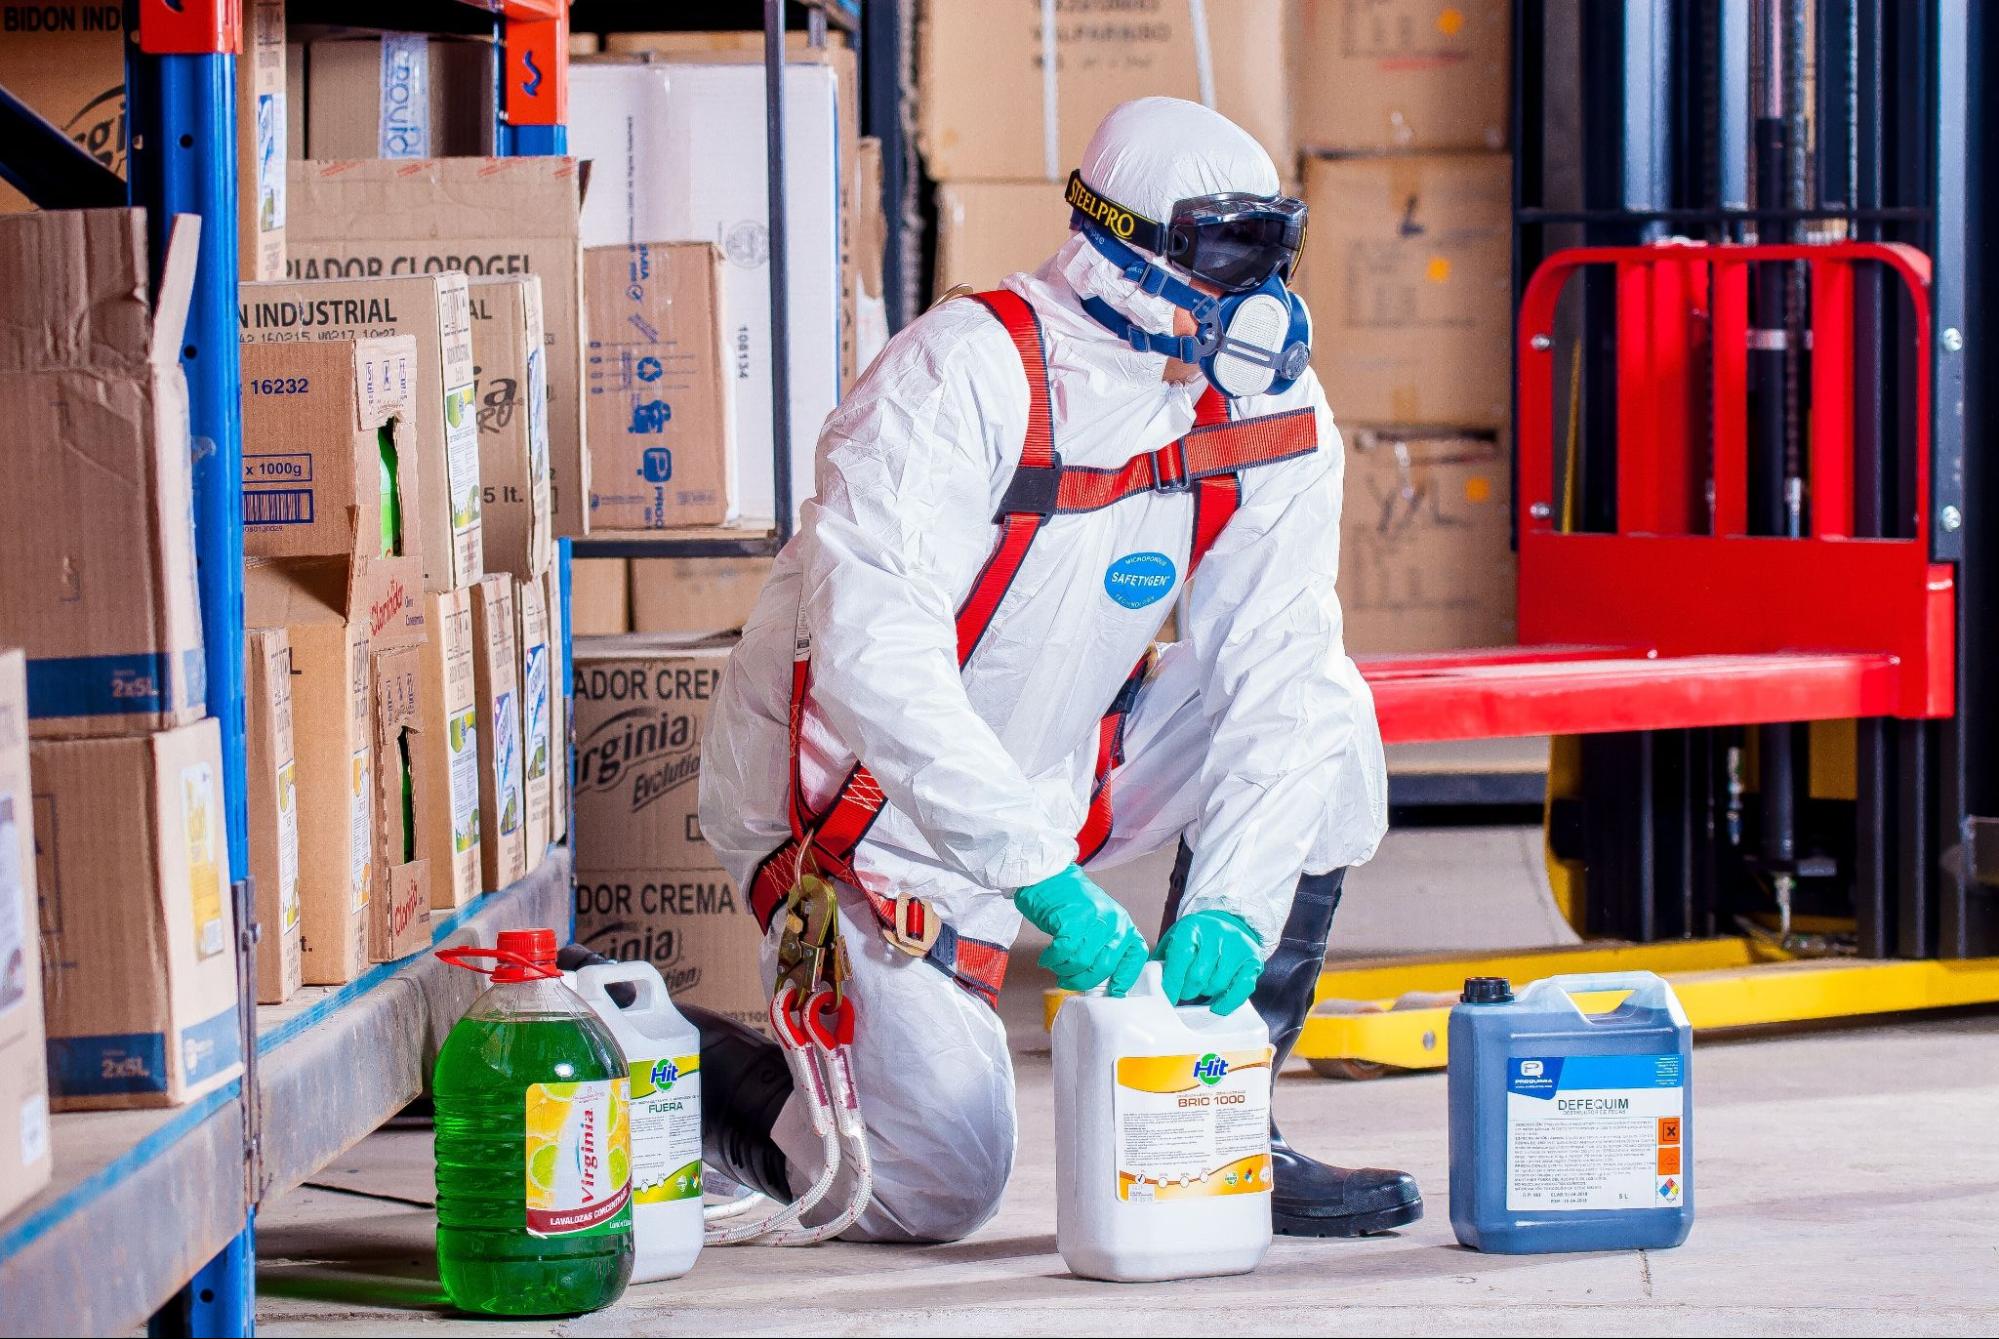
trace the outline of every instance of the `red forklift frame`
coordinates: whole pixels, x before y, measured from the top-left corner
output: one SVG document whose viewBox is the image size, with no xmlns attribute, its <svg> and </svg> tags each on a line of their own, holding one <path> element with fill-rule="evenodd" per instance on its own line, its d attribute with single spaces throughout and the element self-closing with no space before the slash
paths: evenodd
<svg viewBox="0 0 1999 1339">
<path fill-rule="evenodd" d="M 1901 244 L 1852 242 L 1821 245 L 1665 245 L 1575 248 L 1550 256 L 1525 287 L 1518 320 L 1518 427 L 1519 647 L 1361 659 L 1389 743 L 1879 717 L 1938 719 L 1955 710 L 1955 591 L 1952 565 L 1931 561 L 1928 509 L 1915 505 L 1891 539 L 1854 537 L 1854 267 L 1877 264 L 1898 279 L 1910 305 L 1916 376 L 1912 447 L 1917 499 L 1930 496 L 1929 258 Z M 1795 538 L 1747 535 L 1749 284 L 1752 265 L 1793 262 L 1809 267 L 1811 301 L 1810 533 Z M 1614 268 L 1618 299 L 1617 532 L 1592 534 L 1567 528 L 1556 486 L 1556 312 L 1568 282 L 1589 265 Z"/>
</svg>

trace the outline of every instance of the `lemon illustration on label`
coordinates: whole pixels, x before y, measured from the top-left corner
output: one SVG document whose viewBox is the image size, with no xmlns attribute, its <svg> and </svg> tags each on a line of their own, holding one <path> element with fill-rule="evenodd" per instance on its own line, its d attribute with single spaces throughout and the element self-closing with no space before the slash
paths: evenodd
<svg viewBox="0 0 1999 1339">
<path fill-rule="evenodd" d="M 553 1141 L 535 1147 L 529 1158 L 529 1177 L 538 1189 L 551 1190 L 554 1185 L 558 1147 Z"/>
</svg>

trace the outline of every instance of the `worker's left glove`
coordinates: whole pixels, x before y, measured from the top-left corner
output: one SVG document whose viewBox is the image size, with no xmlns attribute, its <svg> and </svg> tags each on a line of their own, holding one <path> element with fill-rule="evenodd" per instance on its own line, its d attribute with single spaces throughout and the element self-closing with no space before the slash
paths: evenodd
<svg viewBox="0 0 1999 1339">
<path fill-rule="evenodd" d="M 1152 955 L 1162 962 L 1162 985 L 1169 999 L 1176 1004 L 1207 999 L 1213 1012 L 1221 1016 L 1233 1012 L 1249 999 L 1262 970 L 1261 939 L 1240 916 L 1224 911 L 1208 908 L 1181 917 L 1165 930 Z"/>
<path fill-rule="evenodd" d="M 1054 974 L 1061 988 L 1080 992 L 1103 984 L 1110 996 L 1124 996 L 1136 982 L 1147 960 L 1146 944 L 1127 911 L 1073 863 L 1052 877 L 1019 889 L 1013 900 L 1025 918 L 1049 935 L 1053 941 L 1037 962 Z"/>
</svg>

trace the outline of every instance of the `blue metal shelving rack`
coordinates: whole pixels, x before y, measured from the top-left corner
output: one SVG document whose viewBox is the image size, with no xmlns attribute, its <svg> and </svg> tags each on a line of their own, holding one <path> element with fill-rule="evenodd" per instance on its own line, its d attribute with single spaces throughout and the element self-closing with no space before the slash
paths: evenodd
<svg viewBox="0 0 1999 1339">
<path fill-rule="evenodd" d="M 0 1335 L 126 1331 L 145 1321 L 152 1335 L 250 1335 L 254 1324 L 255 1208 L 264 1196 L 297 1184 L 416 1095 L 421 1085 L 420 1041 L 469 1004 L 475 981 L 424 954 L 379 967 L 339 990 L 309 990 L 284 1007 L 255 1008 L 251 906 L 247 881 L 236 886 L 246 1070 L 243 1079 L 182 1108 L 56 1118 L 57 1183 L 0 1224 Z M 194 300 L 181 357 L 189 389 L 197 560 L 206 640 L 209 707 L 223 731 L 232 867 L 248 869 L 245 795 L 240 400 L 236 320 L 236 62 L 241 0 L 127 0 L 129 186 L 0 88 L 0 175 L 43 208 L 146 207 L 156 266 L 173 216 L 197 214 L 203 222 Z M 784 168 L 784 0 L 764 0 L 772 291 L 776 525 L 766 536 L 577 541 L 574 551 L 621 555 L 775 553 L 791 532 Z M 490 14 L 501 50 L 500 153 L 518 155 L 566 152 L 569 0 L 455 0 Z M 569 855 L 557 849 L 536 873 L 439 921 L 433 942 L 484 942 L 505 926 L 571 922 Z M 815 45 L 836 25 L 859 46 L 863 27 L 860 0 L 801 0 Z M 568 600 L 571 540 L 561 542 L 560 691 L 569 692 L 571 652 Z"/>
<path fill-rule="evenodd" d="M 380 1070 L 363 1076 L 318 1062 L 350 1037 L 417 1038 L 453 1000 L 453 984 L 426 955 L 377 968 L 352 985 L 265 1014 L 262 1033 L 254 1000 L 252 916 L 246 880 L 235 889 L 247 1069 L 242 1081 L 172 1111 L 90 1113 L 80 1168 L 63 1169 L 70 1118 L 57 1119 L 58 1183 L 0 1226 L 0 1333 L 120 1332 L 144 1321 L 153 1335 L 249 1335 L 254 1327 L 254 1207 L 266 1188 L 293 1184 L 414 1095 L 422 1077 L 388 1044 L 353 1064 Z M 197 568 L 205 632 L 209 711 L 222 726 L 231 867 L 248 870 L 244 732 L 240 389 L 237 350 L 237 147 L 235 66 L 240 35 L 241 0 L 127 0 L 128 186 L 19 101 L 0 92 L 0 175 L 43 208 L 142 206 L 147 210 L 156 267 L 173 217 L 189 213 L 203 220 L 195 289 L 182 357 L 189 395 Z M 503 52 L 502 153 L 561 153 L 566 146 L 567 0 L 460 0 L 492 13 Z M 535 875 L 440 922 L 435 939 L 488 939 L 499 926 L 567 920 L 570 903 L 568 858 L 556 851 Z M 298 1106 L 302 1122 L 262 1131 L 258 1101 Z M 397 977 L 419 983 L 413 992 L 376 989 Z M 565 600 L 561 665 L 570 662 Z M 374 1106 L 342 1099 L 359 1088 Z"/>
</svg>

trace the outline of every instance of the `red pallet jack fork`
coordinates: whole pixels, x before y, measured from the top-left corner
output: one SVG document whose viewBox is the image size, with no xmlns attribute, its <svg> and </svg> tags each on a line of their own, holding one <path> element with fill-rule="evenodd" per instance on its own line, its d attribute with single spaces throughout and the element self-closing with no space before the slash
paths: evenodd
<svg viewBox="0 0 1999 1339">
<path fill-rule="evenodd" d="M 1518 647 L 1361 658 L 1387 742 L 1404 743 L 1891 716 L 1909 719 L 1950 716 L 1954 703 L 1953 568 L 1931 561 L 1928 507 L 1919 501 L 1891 539 L 1854 536 L 1854 267 L 1880 264 L 1897 278 L 1913 309 L 1915 499 L 1930 496 L 1930 262 L 1919 251 L 1893 244 L 1600 247 L 1555 254 L 1528 282 L 1518 321 Z M 1753 264 L 1802 260 L 1811 272 L 1810 534 L 1795 539 L 1747 535 L 1749 282 Z M 1566 283 L 1586 266 L 1614 268 L 1618 299 L 1617 532 L 1584 534 L 1565 527 L 1557 482 L 1554 390 L 1556 309 Z"/>
<path fill-rule="evenodd" d="M 1527 284 L 1518 322 L 1518 647 L 1360 658 L 1388 742 L 1444 741 L 1878 717 L 1941 718 L 1955 710 L 1954 568 L 1930 560 L 1931 397 L 1929 260 L 1918 251 L 1894 244 L 1844 243 L 1812 246 L 1661 246 L 1570 249 L 1551 257 Z M 1697 1030 L 1999 1001 L 1999 959 L 1944 961 L 1797 960 L 1761 939 L 1724 938 L 1641 944 L 1596 943 L 1468 958 L 1437 957 L 1346 963 L 1324 973 L 1296 1053 L 1321 1073 L 1349 1078 L 1446 1063 L 1448 1004 L 1467 975 L 1540 976 L 1642 967 L 1668 974 Z M 1749 298 L 1752 265 L 1803 261 L 1810 279 L 1809 527 L 1797 538 L 1748 535 Z M 1590 265 L 1614 270 L 1617 301 L 1616 532 L 1582 533 L 1566 523 L 1555 422 L 1555 311 L 1567 281 Z M 1877 264 L 1895 276 L 1909 304 L 1915 380 L 1910 445 L 1914 500 L 1883 539 L 1854 535 L 1854 270 Z"/>
</svg>

